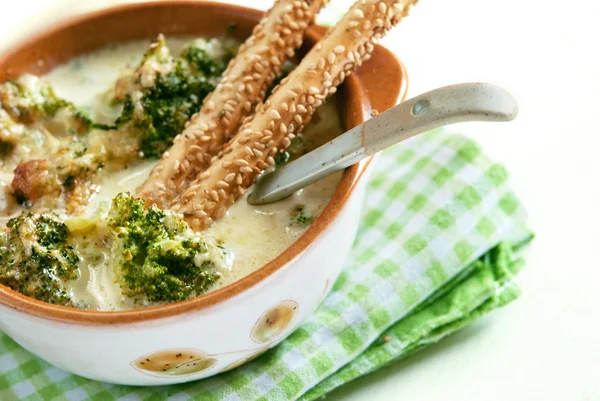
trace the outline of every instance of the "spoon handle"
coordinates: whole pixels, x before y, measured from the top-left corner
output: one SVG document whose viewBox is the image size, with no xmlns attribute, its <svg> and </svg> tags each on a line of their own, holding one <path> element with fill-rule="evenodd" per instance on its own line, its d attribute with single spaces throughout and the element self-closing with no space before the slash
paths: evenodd
<svg viewBox="0 0 600 401">
<path fill-rule="evenodd" d="M 253 191 L 248 197 L 248 202 L 254 205 L 267 204 L 286 198 L 298 190 L 334 172 L 345 168 L 390 146 L 416 135 L 438 127 L 460 122 L 477 121 L 510 121 L 516 117 L 518 108 L 516 100 L 502 88 L 487 83 L 462 83 L 436 89 L 405 101 L 341 135 L 327 143 L 283 167 L 262 176 L 257 180 Z"/>
</svg>

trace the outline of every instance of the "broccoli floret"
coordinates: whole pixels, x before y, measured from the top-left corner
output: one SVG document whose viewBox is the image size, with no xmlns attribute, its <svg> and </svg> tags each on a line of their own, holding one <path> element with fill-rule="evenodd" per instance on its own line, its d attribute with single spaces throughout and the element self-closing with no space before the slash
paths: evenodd
<svg viewBox="0 0 600 401">
<path fill-rule="evenodd" d="M 171 57 L 164 38 L 160 35 L 144 56 L 142 62 L 131 78 L 120 80 L 115 91 L 117 100 L 123 99 L 123 112 L 116 122 L 117 126 L 131 125 L 140 132 L 140 148 L 145 158 L 157 158 L 172 145 L 173 138 L 183 130 L 186 121 L 199 110 L 204 97 L 214 90 L 218 79 L 224 70 L 233 53 L 222 49 L 218 57 L 209 57 L 207 42 L 201 39 L 196 40 L 185 46 L 179 57 Z"/>
<path fill-rule="evenodd" d="M 9 287 L 25 295 L 53 304 L 70 305 L 72 300 L 65 288 L 65 282 L 78 278 L 78 264 L 81 259 L 71 243 L 67 226 L 51 213 L 39 214 L 24 212 L 19 216 L 10 220 L 0 236 L 0 283 Z"/>
<path fill-rule="evenodd" d="M 94 123 L 85 112 L 70 102 L 57 96 L 51 86 L 46 82 L 30 74 L 25 74 L 14 80 L 0 85 L 0 106 L 13 118 L 18 122 L 24 124 L 31 124 L 40 123 L 52 133 L 61 135 L 65 132 L 83 133 L 91 128 L 108 129 L 106 125 Z"/>
<path fill-rule="evenodd" d="M 222 74 L 226 67 L 226 63 L 213 60 L 205 49 L 195 46 L 187 46 L 182 52 L 181 56 L 192 66 L 203 73 L 207 76 L 218 76 Z"/>
<path fill-rule="evenodd" d="M 220 248 L 205 241 L 197 234 L 193 233 L 182 219 L 172 212 L 166 212 L 153 207 L 146 209 L 142 200 L 132 197 L 127 193 L 122 193 L 113 199 L 112 205 L 108 218 L 108 225 L 112 238 L 111 254 L 112 262 L 124 294 L 133 298 L 137 301 L 162 302 L 180 301 L 203 293 L 221 277 L 215 268 L 223 254 Z"/>
</svg>

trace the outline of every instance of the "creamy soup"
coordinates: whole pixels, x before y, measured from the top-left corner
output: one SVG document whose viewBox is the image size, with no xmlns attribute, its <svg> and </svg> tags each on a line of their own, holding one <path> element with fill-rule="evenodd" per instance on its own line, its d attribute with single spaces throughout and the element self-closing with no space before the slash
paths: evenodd
<svg viewBox="0 0 600 401">
<path fill-rule="evenodd" d="M 230 208 L 225 216 L 201 234 L 222 245 L 224 257 L 216 267 L 221 277 L 206 290 L 213 291 L 246 276 L 278 256 L 303 234 L 314 220 L 323 210 L 332 196 L 341 178 L 341 172 L 299 191 L 287 199 L 270 205 L 252 206 L 245 201 L 252 188 Z M 123 108 L 108 102 L 107 89 L 113 87 L 120 76 L 138 65 L 148 46 L 148 41 L 135 41 L 106 47 L 73 60 L 55 69 L 42 78 L 51 84 L 56 95 L 81 106 L 96 121 L 103 124 L 112 124 Z M 148 306 L 154 303 L 135 301 L 123 294 L 116 278 L 117 274 L 108 262 L 111 256 L 104 246 L 100 234 L 91 234 L 84 240 L 78 241 L 78 250 L 84 259 L 79 265 L 78 277 L 66 283 L 66 289 L 74 305 L 84 308 L 103 310 L 120 310 Z M 135 194 L 137 187 L 145 181 L 156 160 L 140 158 L 127 163 L 123 168 L 104 171 L 94 183 L 88 203 L 75 214 L 82 219 L 94 216 L 105 218 L 113 198 L 119 193 L 128 192 Z M 333 98 L 318 109 L 312 121 L 290 151 L 292 158 L 321 145 L 343 131 Z M 23 207 L 11 199 L 10 189 L 13 165 L 6 163 L 0 174 L 0 183 L 5 189 L 0 205 L 4 212 L 0 219 L 2 225 L 22 211 Z M 168 38 L 168 45 L 174 54 L 190 39 L 186 38 Z M 65 219 L 69 218 L 67 210 L 59 208 L 56 212 Z"/>
</svg>

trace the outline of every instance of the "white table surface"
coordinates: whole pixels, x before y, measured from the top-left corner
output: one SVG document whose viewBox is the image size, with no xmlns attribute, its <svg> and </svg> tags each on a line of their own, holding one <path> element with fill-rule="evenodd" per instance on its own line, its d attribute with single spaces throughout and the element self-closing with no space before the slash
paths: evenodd
<svg viewBox="0 0 600 401">
<path fill-rule="evenodd" d="M 520 115 L 514 123 L 456 126 L 457 130 L 477 138 L 489 155 L 504 162 L 511 172 L 515 189 L 530 211 L 530 225 L 538 234 L 527 255 L 528 263 L 518 280 L 523 289 L 522 297 L 510 305 L 489 315 L 455 335 L 409 359 L 352 383 L 330 396 L 329 400 L 447 400 L 529 400 L 562 401 L 600 400 L 600 243 L 600 166 L 598 117 L 600 113 L 600 45 L 600 2 L 591 0 L 515 0 L 493 1 L 471 0 L 421 0 L 411 15 L 383 42 L 400 56 L 409 69 L 411 94 L 462 81 L 487 81 L 501 85 L 513 93 L 520 102 Z M 22 37 L 62 18 L 120 0 L 2 0 L 0 11 L 0 51 Z M 261 8 L 271 2 L 262 0 L 236 1 Z"/>
</svg>

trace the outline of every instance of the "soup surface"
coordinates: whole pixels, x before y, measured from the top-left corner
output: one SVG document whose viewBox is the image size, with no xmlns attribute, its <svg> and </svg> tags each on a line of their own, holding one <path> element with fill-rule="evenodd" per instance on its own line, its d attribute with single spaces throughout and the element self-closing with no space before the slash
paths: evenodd
<svg viewBox="0 0 600 401">
<path fill-rule="evenodd" d="M 272 260 L 286 249 L 306 231 L 312 222 L 323 210 L 332 196 L 341 178 L 341 172 L 299 191 L 289 198 L 271 205 L 251 206 L 245 200 L 251 189 L 230 208 L 225 216 L 203 232 L 202 236 L 219 245 L 223 256 L 214 267 L 220 277 L 206 289 L 212 291 L 242 278 Z M 81 107 L 99 124 L 112 124 L 122 112 L 123 106 L 115 105 L 107 95 L 107 90 L 114 87 L 119 78 L 138 66 L 148 46 L 148 41 L 136 41 L 109 46 L 72 60 L 41 78 L 51 84 L 56 95 Z M 101 233 L 92 233 L 77 239 L 77 249 L 83 259 L 78 265 L 77 277 L 65 283 L 65 288 L 75 307 L 103 310 L 122 310 L 156 305 L 154 301 L 128 297 L 122 290 L 117 277 L 119 273 L 110 262 L 111 256 Z M 145 181 L 156 160 L 151 158 L 136 158 L 117 168 L 105 167 L 90 188 L 89 199 L 83 208 L 70 211 L 67 200 L 51 208 L 65 221 L 75 214 L 78 219 L 105 219 L 113 198 L 124 191 L 135 195 L 137 187 Z M 317 110 L 313 119 L 281 159 L 294 158 L 323 144 L 342 132 L 342 126 L 333 98 Z M 28 208 L 34 211 L 47 210 L 46 206 L 16 202 L 10 188 L 15 166 L 7 157 L 0 168 L 0 183 L 4 188 L 0 202 L 0 223 L 3 227 L 9 220 Z M 178 53 L 191 38 L 169 38 L 168 45 L 174 55 Z M 211 39 L 207 48 L 211 51 L 211 44 L 217 39 Z M 215 53 L 221 48 L 215 46 Z"/>
</svg>

